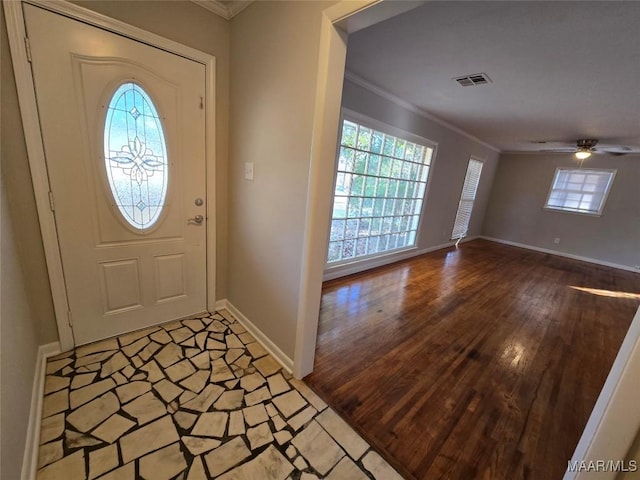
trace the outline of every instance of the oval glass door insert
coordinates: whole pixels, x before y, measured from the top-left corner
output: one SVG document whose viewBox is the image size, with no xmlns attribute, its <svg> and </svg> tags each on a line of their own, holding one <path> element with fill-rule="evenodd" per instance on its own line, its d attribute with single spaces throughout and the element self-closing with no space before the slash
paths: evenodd
<svg viewBox="0 0 640 480">
<path fill-rule="evenodd" d="M 137 83 L 128 82 L 120 85 L 111 98 L 107 109 L 104 133 L 104 151 L 106 171 L 109 185 L 116 206 L 128 224 L 141 231 L 151 228 L 158 220 L 164 207 L 168 182 L 168 160 L 164 133 L 157 109 L 147 92 Z"/>
</svg>

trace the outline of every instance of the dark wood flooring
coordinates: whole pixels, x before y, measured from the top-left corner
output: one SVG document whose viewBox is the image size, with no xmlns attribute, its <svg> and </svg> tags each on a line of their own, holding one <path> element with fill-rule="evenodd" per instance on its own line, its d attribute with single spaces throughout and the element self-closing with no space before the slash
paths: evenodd
<svg viewBox="0 0 640 480">
<path fill-rule="evenodd" d="M 460 248 L 443 250 L 324 284 L 314 373 L 305 380 L 407 479 L 509 479 L 561 479 L 640 301 L 640 275 L 480 240 L 462 244 Z"/>
</svg>

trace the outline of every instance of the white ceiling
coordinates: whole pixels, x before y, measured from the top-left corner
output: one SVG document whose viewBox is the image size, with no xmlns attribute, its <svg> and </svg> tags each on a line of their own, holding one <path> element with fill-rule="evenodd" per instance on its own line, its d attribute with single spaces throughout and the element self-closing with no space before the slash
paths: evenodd
<svg viewBox="0 0 640 480">
<path fill-rule="evenodd" d="M 420 7 L 349 35 L 347 71 L 488 143 L 503 151 L 532 151 L 574 143 L 579 138 L 599 138 L 601 145 L 625 145 L 640 153 L 640 1 L 542 1 L 538 2 L 522 1 L 429 1 Z M 461 87 L 452 79 L 459 76 L 485 72 L 493 82 L 486 85 Z M 533 143 L 537 141 L 548 141 L 547 146 Z"/>
</svg>

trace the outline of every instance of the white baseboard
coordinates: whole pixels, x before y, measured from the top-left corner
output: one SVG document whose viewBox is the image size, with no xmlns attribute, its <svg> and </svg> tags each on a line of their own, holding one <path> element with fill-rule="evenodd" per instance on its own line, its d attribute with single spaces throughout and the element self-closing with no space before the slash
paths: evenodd
<svg viewBox="0 0 640 480">
<path fill-rule="evenodd" d="M 293 360 L 286 355 L 279 347 L 238 309 L 229 301 L 225 299 L 215 302 L 216 310 L 227 309 L 243 327 L 256 338 L 257 341 L 281 364 L 284 369 L 290 373 L 293 371 Z"/>
<path fill-rule="evenodd" d="M 28 426 L 22 465 L 21 480 L 35 480 L 37 472 L 42 409 L 46 371 L 47 358 L 56 355 L 61 352 L 60 342 L 56 342 L 39 346 L 37 356 L 32 391 Z"/>
<path fill-rule="evenodd" d="M 454 246 L 457 241 L 453 241 L 443 244 L 422 249 L 414 249 L 373 258 L 368 260 L 357 260 L 351 263 L 340 265 L 326 269 L 323 275 L 323 281 L 328 281 L 368 270 L 435 251 Z M 478 238 L 477 236 L 462 238 L 461 243 L 470 241 Z"/>
<path fill-rule="evenodd" d="M 586 262 L 632 272 L 639 273 L 639 269 L 630 266 L 613 263 L 587 257 L 567 253 L 555 250 L 543 248 L 511 241 L 485 236 L 479 236 L 479 238 L 494 242 L 531 250 L 539 252 Z"/>
</svg>

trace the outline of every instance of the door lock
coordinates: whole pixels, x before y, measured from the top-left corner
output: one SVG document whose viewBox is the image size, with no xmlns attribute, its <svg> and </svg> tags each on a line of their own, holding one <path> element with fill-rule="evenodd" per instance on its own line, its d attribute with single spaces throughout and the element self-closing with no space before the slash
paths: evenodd
<svg viewBox="0 0 640 480">
<path fill-rule="evenodd" d="M 204 219 L 203 215 L 196 215 L 195 217 L 191 218 L 190 217 L 187 221 L 188 224 L 194 224 L 199 225 L 203 223 Z"/>
</svg>

